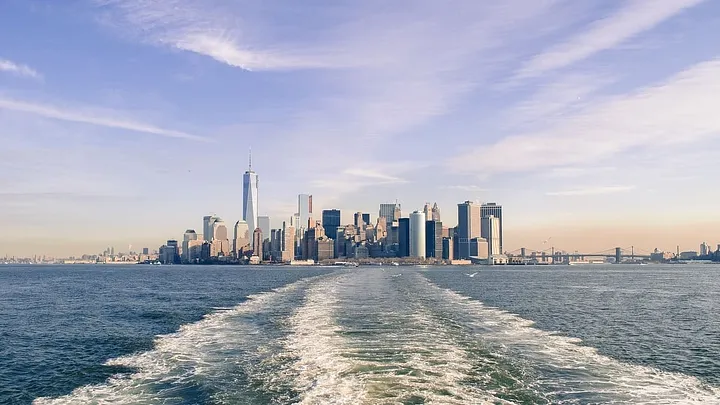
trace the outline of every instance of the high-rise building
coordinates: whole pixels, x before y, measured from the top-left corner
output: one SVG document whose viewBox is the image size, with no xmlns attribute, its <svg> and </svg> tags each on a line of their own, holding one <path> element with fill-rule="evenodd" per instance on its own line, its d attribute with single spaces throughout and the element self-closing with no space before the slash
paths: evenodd
<svg viewBox="0 0 720 405">
<path fill-rule="evenodd" d="M 703 242 L 700 246 L 700 255 L 703 256 L 707 255 L 711 252 L 710 251 L 709 245 L 705 242 Z"/>
<path fill-rule="evenodd" d="M 427 221 L 431 221 L 432 219 L 432 213 L 430 204 L 427 202 L 426 202 L 423 208 L 423 213 L 425 214 L 426 220 Z"/>
<path fill-rule="evenodd" d="M 338 239 L 337 238 L 337 229 L 341 223 L 341 214 L 340 210 L 334 209 L 327 209 L 322 211 L 322 224 L 325 231 L 326 236 L 334 240 Z"/>
<path fill-rule="evenodd" d="M 270 217 L 268 216 L 258 216 L 257 219 L 258 223 L 257 227 L 261 229 L 263 236 L 263 238 L 267 239 L 271 237 L 270 221 Z"/>
<path fill-rule="evenodd" d="M 487 242 L 488 258 L 499 255 L 502 253 L 500 249 L 500 223 L 499 218 L 494 217 L 493 215 L 482 217 L 481 223 L 482 233 L 488 236 L 484 238 Z"/>
<path fill-rule="evenodd" d="M 285 226 L 285 223 L 283 221 L 283 237 L 282 244 L 281 248 L 282 252 L 281 254 L 283 262 L 289 262 L 295 258 L 295 243 L 296 237 L 295 228 L 292 226 Z"/>
<path fill-rule="evenodd" d="M 258 176 L 252 169 L 252 164 L 251 153 L 249 159 L 249 165 L 248 169 L 243 176 L 243 213 L 242 218 L 248 225 L 249 229 L 254 231 L 258 226 Z"/>
<path fill-rule="evenodd" d="M 330 239 L 326 236 L 323 236 L 314 241 L 316 245 L 315 249 L 315 256 L 314 260 L 318 262 L 325 260 L 333 259 L 335 253 L 334 244 L 334 240 Z"/>
<path fill-rule="evenodd" d="M 239 257 L 239 250 L 249 250 L 250 244 L 250 229 L 246 221 L 237 221 L 233 230 L 233 251 L 236 256 Z"/>
<path fill-rule="evenodd" d="M 224 221 L 218 217 L 214 217 L 216 218 L 212 224 L 212 228 L 211 232 L 212 236 L 211 242 L 213 240 L 228 240 L 228 231 Z"/>
<path fill-rule="evenodd" d="M 442 259 L 445 260 L 452 260 L 454 259 L 453 250 L 453 241 L 451 238 L 445 237 L 442 240 Z"/>
<path fill-rule="evenodd" d="M 269 253 L 271 260 L 276 262 L 281 261 L 283 240 L 283 229 L 272 229 L 270 232 L 270 246 Z"/>
<path fill-rule="evenodd" d="M 410 254 L 410 218 L 398 218 L 398 257 L 408 257 Z"/>
<path fill-rule="evenodd" d="M 354 215 L 353 219 L 354 219 L 353 223 L 358 230 L 363 230 L 367 222 L 364 221 L 363 214 L 362 212 L 356 212 Z"/>
<path fill-rule="evenodd" d="M 498 229 L 499 237 L 497 249 L 499 249 L 500 254 L 504 253 L 503 246 L 503 234 L 502 211 L 502 206 L 495 203 L 484 203 L 481 207 L 481 217 L 493 216 L 498 219 Z M 482 234 L 481 237 L 487 239 L 489 244 L 488 235 Z"/>
<path fill-rule="evenodd" d="M 362 219 L 364 223 L 366 226 L 371 225 L 371 221 L 370 214 L 368 213 L 363 213 L 362 215 Z"/>
<path fill-rule="evenodd" d="M 149 248 L 146 247 L 142 249 L 142 254 L 145 255 L 149 255 Z"/>
<path fill-rule="evenodd" d="M 313 226 L 312 220 L 313 216 L 312 205 L 312 195 L 304 194 L 298 194 L 298 206 L 299 224 L 295 224 L 298 228 L 307 229 Z"/>
<path fill-rule="evenodd" d="M 431 216 L 433 221 L 441 221 L 440 212 L 439 208 L 436 202 L 435 202 L 431 210 Z"/>
<path fill-rule="evenodd" d="M 213 238 L 213 225 L 215 221 L 220 218 L 214 215 L 213 215 L 203 216 L 203 240 L 210 242 Z"/>
<path fill-rule="evenodd" d="M 261 260 L 263 256 L 263 237 L 262 232 L 260 228 L 256 228 L 253 233 L 253 241 L 252 245 L 253 251 L 253 256 L 258 256 Z"/>
<path fill-rule="evenodd" d="M 425 233 L 426 227 L 425 213 L 419 211 L 415 211 L 410 214 L 409 223 L 409 256 L 417 258 L 426 258 L 426 237 Z"/>
<path fill-rule="evenodd" d="M 443 227 L 441 221 L 436 221 L 432 220 L 430 221 L 426 221 L 426 258 L 435 258 L 439 259 L 442 258 L 442 251 L 443 247 L 442 243 L 443 239 L 442 231 Z"/>
<path fill-rule="evenodd" d="M 189 229 L 185 231 L 183 241 L 197 240 L 198 238 L 197 234 L 196 234 L 195 230 L 191 229 Z"/>
<path fill-rule="evenodd" d="M 456 230 L 457 234 L 457 245 L 456 258 L 461 259 L 469 259 L 470 255 L 470 243 L 472 239 L 477 238 L 481 236 L 481 211 L 479 205 L 470 201 L 466 201 L 458 205 L 458 225 Z"/>
<path fill-rule="evenodd" d="M 401 205 L 397 203 L 381 203 L 379 210 L 379 217 L 383 217 L 386 218 L 387 228 L 388 230 L 392 225 L 392 224 L 400 219 L 401 215 Z"/>
</svg>

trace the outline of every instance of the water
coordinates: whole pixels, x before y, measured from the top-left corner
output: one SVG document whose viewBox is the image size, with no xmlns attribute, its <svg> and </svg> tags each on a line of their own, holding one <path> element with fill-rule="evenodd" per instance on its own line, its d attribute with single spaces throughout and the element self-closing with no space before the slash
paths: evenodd
<svg viewBox="0 0 720 405">
<path fill-rule="evenodd" d="M 218 267 L 0 267 L 0 404 L 116 404 L 327 404 L 496 404 L 697 403 L 720 404 L 720 266 L 498 267 L 449 268 L 374 267 L 353 269 Z"/>
</svg>

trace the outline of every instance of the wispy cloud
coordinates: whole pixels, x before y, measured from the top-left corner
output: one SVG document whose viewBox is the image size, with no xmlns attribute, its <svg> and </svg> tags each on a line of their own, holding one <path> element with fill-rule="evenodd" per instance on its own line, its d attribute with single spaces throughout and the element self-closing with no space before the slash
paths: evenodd
<svg viewBox="0 0 720 405">
<path fill-rule="evenodd" d="M 28 77 L 36 79 L 42 79 L 42 75 L 32 68 L 26 65 L 21 64 L 8 60 L 0 58 L 0 71 L 6 72 L 17 75 L 22 76 Z"/>
<path fill-rule="evenodd" d="M 703 138 L 720 135 L 720 123 L 715 106 L 720 104 L 720 59 L 696 65 L 662 83 L 639 90 L 627 95 L 605 100 L 555 122 L 538 131 L 507 137 L 493 144 L 473 149 L 451 161 L 450 165 L 457 171 L 490 173 L 505 172 L 523 172 L 545 167 L 556 167 L 593 164 L 599 160 L 636 148 L 665 148 L 669 145 L 694 142 Z"/>
<path fill-rule="evenodd" d="M 406 182 L 403 179 L 380 172 L 368 169 L 360 168 L 354 168 L 350 169 L 343 170 L 343 174 L 356 177 L 369 178 L 369 179 L 378 180 L 382 182 Z"/>
<path fill-rule="evenodd" d="M 635 189 L 635 186 L 606 186 L 602 187 L 593 187 L 562 191 L 547 192 L 546 195 L 551 196 L 584 196 L 597 195 L 618 193 L 630 191 Z"/>
<path fill-rule="evenodd" d="M 448 186 L 445 186 L 441 188 L 452 190 L 458 190 L 468 192 L 485 192 L 489 190 L 487 189 L 479 186 L 473 185 L 452 185 Z"/>
<path fill-rule="evenodd" d="M 587 30 L 572 38 L 532 58 L 518 73 L 519 78 L 537 76 L 549 71 L 565 67 L 587 58 L 599 52 L 613 48 L 638 35 L 653 28 L 664 21 L 689 8 L 697 5 L 706 0 L 628 0 L 622 2 L 622 6 L 617 12 L 610 16 L 595 22 Z"/>
<path fill-rule="evenodd" d="M 122 129 L 137 132 L 197 141 L 205 141 L 209 140 L 206 138 L 175 130 L 167 129 L 145 123 L 139 122 L 129 119 L 104 115 L 90 109 L 85 108 L 73 109 L 62 108 L 50 105 L 28 102 L 6 98 L 0 98 L 0 109 L 32 114 L 43 117 L 65 121 L 101 126 L 111 128 Z"/>
</svg>

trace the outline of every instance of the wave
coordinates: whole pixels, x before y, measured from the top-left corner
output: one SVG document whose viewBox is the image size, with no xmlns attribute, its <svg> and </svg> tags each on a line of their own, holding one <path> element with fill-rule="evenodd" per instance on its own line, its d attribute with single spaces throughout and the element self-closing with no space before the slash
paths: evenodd
<svg viewBox="0 0 720 405">
<path fill-rule="evenodd" d="M 612 403 L 659 404 L 720 403 L 720 389 L 703 382 L 695 377 L 677 373 L 663 371 L 650 367 L 625 363 L 601 354 L 593 347 L 583 345 L 580 339 L 541 330 L 534 327 L 534 322 L 503 310 L 485 305 L 481 302 L 448 289 L 440 288 L 425 278 L 426 293 L 434 296 L 438 305 L 462 318 L 465 325 L 484 341 L 493 346 L 499 356 L 509 358 L 532 369 L 543 393 L 555 402 L 568 403 Z"/>
</svg>

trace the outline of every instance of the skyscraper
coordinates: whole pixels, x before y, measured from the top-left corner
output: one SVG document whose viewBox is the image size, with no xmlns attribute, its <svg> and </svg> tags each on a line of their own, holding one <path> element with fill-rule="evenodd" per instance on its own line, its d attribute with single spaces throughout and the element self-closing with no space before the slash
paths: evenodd
<svg viewBox="0 0 720 405">
<path fill-rule="evenodd" d="M 488 258 L 499 255 L 503 252 L 500 249 L 500 229 L 499 225 L 500 223 L 499 219 L 491 215 L 482 217 L 481 223 L 482 233 L 486 235 L 485 239 L 487 240 L 488 254 Z"/>
<path fill-rule="evenodd" d="M 260 228 L 256 228 L 253 233 L 253 241 L 252 245 L 253 251 L 253 256 L 258 256 L 262 261 L 263 253 L 263 238 L 262 232 Z"/>
<path fill-rule="evenodd" d="M 503 230 L 502 215 L 502 206 L 495 203 L 484 203 L 481 207 L 481 217 L 493 216 L 498 219 L 498 231 L 499 237 L 497 249 L 500 249 L 498 254 L 502 254 L 504 252 L 503 247 Z M 482 234 L 482 237 L 489 240 L 488 235 Z"/>
<path fill-rule="evenodd" d="M 431 221 L 432 219 L 432 213 L 430 205 L 428 202 L 426 202 L 423 208 L 423 213 L 425 214 L 426 220 L 427 221 Z"/>
<path fill-rule="evenodd" d="M 441 221 L 440 212 L 439 208 L 436 202 L 434 204 L 431 210 L 431 216 L 433 221 Z"/>
<path fill-rule="evenodd" d="M 468 259 L 470 256 L 470 243 L 472 239 L 477 238 L 481 236 L 481 225 L 480 227 L 481 213 L 480 206 L 470 201 L 466 201 L 458 205 L 458 225 L 456 230 L 457 234 L 457 247 L 456 258 L 461 259 Z"/>
<path fill-rule="evenodd" d="M 258 216 L 257 219 L 258 223 L 257 227 L 261 229 L 262 233 L 264 239 L 267 239 L 271 237 L 270 221 L 270 217 L 266 216 Z"/>
<path fill-rule="evenodd" d="M 439 259 L 442 258 L 443 245 L 442 222 L 433 220 L 429 221 L 426 221 L 426 258 L 435 258 Z"/>
<path fill-rule="evenodd" d="M 210 242 L 213 237 L 213 225 L 216 220 L 220 218 L 214 215 L 203 216 L 203 240 Z"/>
<path fill-rule="evenodd" d="M 381 203 L 379 211 L 379 217 L 385 217 L 389 229 L 393 222 L 400 220 L 401 214 L 401 205 L 397 203 Z"/>
<path fill-rule="evenodd" d="M 415 211 L 410 214 L 409 223 L 409 256 L 417 258 L 426 258 L 426 237 L 425 233 L 426 227 L 426 216 L 424 212 Z"/>
<path fill-rule="evenodd" d="M 304 194 L 298 194 L 298 207 L 299 223 L 294 225 L 299 229 L 307 229 L 314 225 L 311 223 L 312 217 L 312 195 Z"/>
<path fill-rule="evenodd" d="M 238 252 L 242 249 L 244 249 L 250 245 L 250 234 L 248 224 L 244 221 L 237 221 L 234 227 L 233 238 L 233 252 L 235 256 L 239 256 Z"/>
<path fill-rule="evenodd" d="M 408 257 L 410 254 L 410 218 L 398 218 L 398 257 Z"/>
<path fill-rule="evenodd" d="M 249 156 L 249 166 L 243 177 L 243 212 L 242 219 L 248 224 L 248 228 L 253 231 L 258 227 L 258 176 L 252 169 L 252 164 L 251 153 Z"/>
<path fill-rule="evenodd" d="M 362 230 L 368 223 L 364 221 L 364 214 L 361 212 L 356 212 L 353 217 L 354 221 L 353 223 L 358 229 Z"/>
<path fill-rule="evenodd" d="M 322 224 L 325 231 L 326 236 L 334 240 L 337 240 L 337 229 L 341 223 L 341 214 L 340 210 L 334 209 L 328 209 L 322 211 Z"/>
</svg>

